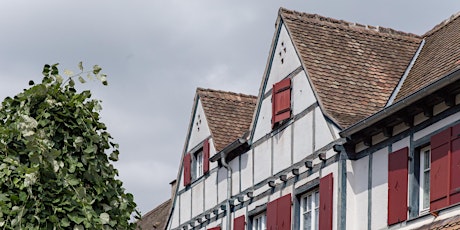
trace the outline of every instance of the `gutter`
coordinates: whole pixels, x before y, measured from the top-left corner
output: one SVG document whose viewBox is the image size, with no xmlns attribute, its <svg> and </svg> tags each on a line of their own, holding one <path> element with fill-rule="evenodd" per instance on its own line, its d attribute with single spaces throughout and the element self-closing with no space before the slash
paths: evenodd
<svg viewBox="0 0 460 230">
<path fill-rule="evenodd" d="M 210 159 L 211 162 L 214 162 L 220 160 L 221 165 L 225 168 L 227 169 L 227 193 L 226 210 L 227 214 L 226 223 L 226 229 L 231 229 L 231 218 L 230 220 L 231 215 L 230 204 L 231 200 L 232 184 L 232 169 L 229 165 L 226 159 L 226 156 L 234 150 L 245 144 L 247 144 L 247 140 L 243 138 L 237 138 L 236 140 L 228 145 L 212 157 Z"/>
<path fill-rule="evenodd" d="M 371 126 L 382 120 L 387 117 L 392 115 L 401 110 L 407 106 L 417 101 L 422 98 L 427 96 L 444 87 L 460 79 L 460 68 L 457 68 L 452 71 L 441 78 L 418 91 L 389 106 L 385 108 L 365 119 L 347 128 L 339 133 L 341 137 L 348 138 L 362 130 Z"/>
</svg>

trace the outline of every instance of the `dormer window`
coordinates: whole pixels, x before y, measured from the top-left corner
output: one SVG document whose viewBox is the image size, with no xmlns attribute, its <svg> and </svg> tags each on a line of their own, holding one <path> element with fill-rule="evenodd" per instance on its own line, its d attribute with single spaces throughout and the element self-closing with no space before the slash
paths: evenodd
<svg viewBox="0 0 460 230">
<path fill-rule="evenodd" d="M 281 123 L 291 117 L 291 78 L 287 78 L 273 85 L 272 92 L 272 128 L 274 128 Z"/>
</svg>

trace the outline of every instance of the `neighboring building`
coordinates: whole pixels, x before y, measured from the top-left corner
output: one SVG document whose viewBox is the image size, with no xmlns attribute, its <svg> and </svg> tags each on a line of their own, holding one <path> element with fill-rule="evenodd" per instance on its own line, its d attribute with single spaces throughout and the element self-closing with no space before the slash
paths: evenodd
<svg viewBox="0 0 460 230">
<path fill-rule="evenodd" d="M 402 32 L 387 28 L 367 26 L 289 10 L 281 8 L 276 23 L 276 30 L 257 99 L 252 96 L 198 88 L 177 179 L 178 183 L 166 229 L 279 229 L 425 229 L 456 228 L 460 223 L 460 87 L 460 17 L 453 16 L 422 36 Z"/>
<path fill-rule="evenodd" d="M 168 200 L 159 205 L 144 215 L 142 217 L 137 223 L 137 229 L 147 230 L 164 229 L 165 229 L 169 213 L 170 213 L 171 205 L 171 199 L 168 199 Z"/>
</svg>

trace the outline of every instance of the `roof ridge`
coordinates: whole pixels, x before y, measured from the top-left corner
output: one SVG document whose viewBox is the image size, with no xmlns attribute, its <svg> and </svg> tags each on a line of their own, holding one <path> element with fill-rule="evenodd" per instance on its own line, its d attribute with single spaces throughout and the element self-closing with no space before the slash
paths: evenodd
<svg viewBox="0 0 460 230">
<path fill-rule="evenodd" d="M 454 21 L 460 17 L 460 11 L 458 12 L 453 14 L 448 18 L 444 20 L 440 23 L 436 25 L 430 30 L 421 36 L 423 37 L 427 37 L 431 36 L 431 35 L 445 27 L 449 24 Z"/>
<path fill-rule="evenodd" d="M 163 208 L 168 205 L 169 205 L 170 201 L 171 203 L 171 198 L 167 200 L 157 206 L 156 207 L 145 214 L 143 215 L 146 216 L 147 216 L 162 208 Z"/>
<path fill-rule="evenodd" d="M 251 95 L 249 94 L 237 93 L 229 91 L 219 90 L 198 87 L 197 90 L 198 95 L 201 92 L 219 93 L 230 95 L 238 96 L 248 98 L 257 98 L 257 96 Z M 214 97 L 211 95 L 207 95 L 205 96 Z M 214 98 L 216 98 L 215 96 Z"/>
<path fill-rule="evenodd" d="M 357 30 L 377 33 L 383 36 L 388 35 L 398 36 L 410 38 L 416 38 L 420 39 L 422 36 L 415 34 L 380 26 L 367 25 L 354 22 L 350 22 L 343 20 L 336 19 L 319 15 L 320 14 L 313 14 L 291 10 L 281 7 L 278 14 L 294 17 L 296 17 L 301 20 L 304 19 L 310 19 L 312 22 L 315 21 L 319 23 L 325 24 L 338 27 L 343 27 L 348 28 L 353 30 Z"/>
</svg>

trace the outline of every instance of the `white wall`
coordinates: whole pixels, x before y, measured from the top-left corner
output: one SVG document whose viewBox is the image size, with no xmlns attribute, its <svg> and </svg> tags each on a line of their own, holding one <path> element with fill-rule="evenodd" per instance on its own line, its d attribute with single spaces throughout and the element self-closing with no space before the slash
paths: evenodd
<svg viewBox="0 0 460 230">
<path fill-rule="evenodd" d="M 191 219 L 191 206 L 190 208 L 191 202 L 191 190 L 188 190 L 180 195 L 180 209 L 179 207 L 180 213 L 180 222 L 181 224 Z"/>
<path fill-rule="evenodd" d="M 273 174 L 275 174 L 290 166 L 291 164 L 291 137 L 292 135 L 291 130 L 291 126 L 290 126 L 279 132 L 272 137 L 273 145 Z M 257 160 L 259 160 L 258 157 Z"/>
<path fill-rule="evenodd" d="M 204 182 L 202 181 L 193 186 L 192 189 L 192 217 L 194 217 L 198 215 L 204 211 Z"/>
<path fill-rule="evenodd" d="M 298 162 L 303 159 L 307 156 L 313 153 L 313 146 L 312 148 L 313 140 L 312 126 L 313 124 L 312 113 L 308 113 L 303 117 L 298 120 L 292 125 L 294 130 L 293 139 L 294 139 L 293 152 L 293 158 L 294 162 Z"/>
<path fill-rule="evenodd" d="M 272 163 L 271 156 L 271 140 L 269 140 L 262 143 L 254 148 L 254 184 L 256 184 L 267 178 L 272 175 L 271 174 L 271 167 Z"/>
<path fill-rule="evenodd" d="M 301 72 L 294 77 L 293 76 L 292 83 L 292 92 L 291 90 L 292 98 L 292 111 L 294 115 L 298 114 L 300 113 L 313 104 L 316 103 L 316 99 L 314 95 L 313 91 L 305 73 L 305 71 L 301 71 Z"/>
<path fill-rule="evenodd" d="M 368 211 L 368 188 L 369 162 L 369 158 L 368 156 L 355 161 L 347 161 L 347 229 L 367 229 Z"/>
<path fill-rule="evenodd" d="M 243 154 L 240 156 L 241 160 L 241 191 L 243 191 L 249 188 L 254 184 L 252 184 L 253 178 L 253 150 L 249 150 L 247 153 Z"/>
<path fill-rule="evenodd" d="M 217 188 L 216 184 L 217 178 L 217 172 L 213 173 L 211 173 L 204 183 L 205 183 L 205 210 L 208 210 L 212 208 L 217 205 Z"/>
<path fill-rule="evenodd" d="M 377 151 L 372 154 L 373 159 L 372 160 L 372 197 L 371 201 L 372 203 L 371 214 L 372 218 L 371 221 L 371 225 L 372 229 L 381 229 L 387 227 L 387 211 L 388 205 L 387 201 L 388 193 L 388 149 L 389 148 L 385 147 Z"/>
</svg>

